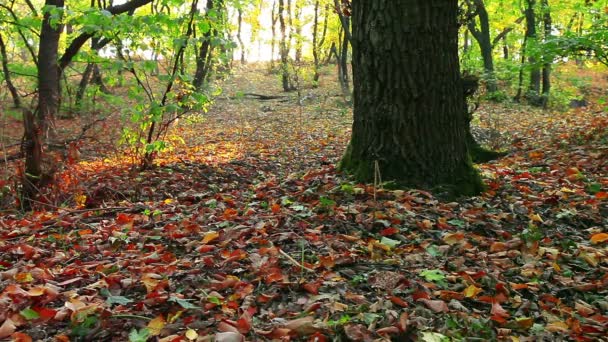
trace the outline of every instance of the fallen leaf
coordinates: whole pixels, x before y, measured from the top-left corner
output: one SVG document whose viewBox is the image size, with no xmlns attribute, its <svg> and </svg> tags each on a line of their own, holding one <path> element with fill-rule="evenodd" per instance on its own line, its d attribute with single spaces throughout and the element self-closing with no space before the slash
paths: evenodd
<svg viewBox="0 0 608 342">
<path fill-rule="evenodd" d="M 159 315 L 148 323 L 147 327 L 149 330 L 151 336 L 156 336 L 160 334 L 161 330 L 165 327 L 166 323 L 166 321 L 163 315 Z"/>
<path fill-rule="evenodd" d="M 592 235 L 592 236 L 590 240 L 592 243 L 597 244 L 602 243 L 608 241 L 608 233 L 599 233 Z"/>
<path fill-rule="evenodd" d="M 449 312 L 449 309 L 447 305 L 444 301 L 440 300 L 433 300 L 422 298 L 417 300 L 425 304 L 428 308 L 437 313 L 442 312 Z"/>
<path fill-rule="evenodd" d="M 0 327 L 0 338 L 5 338 L 10 336 L 15 332 L 16 328 L 16 327 L 13 321 L 9 318 L 8 317 Z"/>
</svg>

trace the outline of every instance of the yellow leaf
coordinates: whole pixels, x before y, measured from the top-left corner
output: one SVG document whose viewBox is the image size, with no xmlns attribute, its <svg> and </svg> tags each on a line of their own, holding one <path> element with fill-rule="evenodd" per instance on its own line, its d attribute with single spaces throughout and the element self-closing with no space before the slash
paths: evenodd
<svg viewBox="0 0 608 342">
<path fill-rule="evenodd" d="M 147 327 L 150 333 L 150 335 L 155 336 L 159 335 L 161 331 L 164 327 L 166 324 L 165 317 L 164 319 L 163 315 L 159 315 L 148 323 Z"/>
<path fill-rule="evenodd" d="M 479 293 L 483 291 L 482 289 L 477 287 L 474 285 L 470 285 L 464 290 L 463 291 L 463 295 L 466 297 L 471 298 L 475 298 Z"/>
<path fill-rule="evenodd" d="M 444 235 L 443 240 L 445 242 L 450 245 L 456 244 L 457 243 L 463 240 L 465 235 L 461 232 L 454 232 L 456 233 L 451 233 Z"/>
<path fill-rule="evenodd" d="M 206 233 L 205 234 L 202 243 L 205 244 L 206 244 L 211 241 L 216 239 L 219 237 L 219 233 L 215 231 L 210 231 Z"/>
<path fill-rule="evenodd" d="M 560 321 L 556 321 L 550 323 L 546 325 L 545 329 L 550 332 L 566 332 L 570 331 L 568 325 L 564 322 Z"/>
<path fill-rule="evenodd" d="M 592 235 L 591 239 L 590 239 L 592 243 L 597 244 L 608 241 L 608 233 L 599 233 Z"/>
<path fill-rule="evenodd" d="M 543 220 L 540 216 L 539 214 L 532 214 L 529 217 L 532 221 L 537 222 L 541 222 L 542 224 Z"/>
<path fill-rule="evenodd" d="M 196 340 L 198 338 L 198 334 L 195 330 L 191 329 L 188 329 L 185 334 L 186 337 L 190 340 Z"/>
<path fill-rule="evenodd" d="M 169 198 L 164 200 L 164 204 L 170 204 L 174 202 L 174 200 Z"/>
<path fill-rule="evenodd" d="M 78 194 L 74 195 L 74 200 L 77 206 L 77 207 L 81 208 L 85 206 L 87 198 L 86 195 L 81 194 Z"/>
</svg>

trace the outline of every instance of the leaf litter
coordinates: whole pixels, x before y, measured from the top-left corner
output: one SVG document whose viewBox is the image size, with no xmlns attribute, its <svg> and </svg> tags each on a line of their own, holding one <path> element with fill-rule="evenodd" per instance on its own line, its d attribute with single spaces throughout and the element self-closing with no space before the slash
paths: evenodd
<svg viewBox="0 0 608 342">
<path fill-rule="evenodd" d="M 117 340 L 144 341 L 153 338 L 163 341 L 330 340 L 339 337 L 360 341 L 399 339 L 434 341 L 465 338 L 534 340 L 541 339 L 599 340 L 606 335 L 608 320 L 608 207 L 607 112 L 591 108 L 562 114 L 510 110 L 489 105 L 481 111 L 501 110 L 511 151 L 505 158 L 479 166 L 489 190 L 481 196 L 448 202 L 422 190 L 390 191 L 352 182 L 334 169 L 348 140 L 351 116 L 340 107 L 340 98 L 319 90 L 310 90 L 307 104 L 290 93 L 289 101 L 264 104 L 250 99 L 227 100 L 248 79 L 270 92 L 279 93 L 275 80 L 258 70 L 247 70 L 227 83 L 226 99 L 219 99 L 202 121 L 178 123 L 185 142 L 175 142 L 172 152 L 159 156 L 157 168 L 136 174 L 128 164 L 107 158 L 71 165 L 59 178 L 62 189 L 72 191 L 63 208 L 40 210 L 24 216 L 8 214 L 0 218 L 0 337 L 16 340 Z"/>
</svg>

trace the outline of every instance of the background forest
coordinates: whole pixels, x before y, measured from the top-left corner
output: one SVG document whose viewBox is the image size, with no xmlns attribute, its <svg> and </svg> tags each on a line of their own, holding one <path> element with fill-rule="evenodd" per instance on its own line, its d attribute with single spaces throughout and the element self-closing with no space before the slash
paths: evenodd
<svg viewBox="0 0 608 342">
<path fill-rule="evenodd" d="M 0 338 L 14 341 L 53 340 L 147 341 L 344 340 L 531 340 L 544 339 L 598 340 L 607 333 L 608 241 L 608 113 L 608 2 L 604 0 L 467 0 L 458 2 L 458 58 L 470 125 L 467 145 L 485 189 L 475 196 L 456 197 L 440 189 L 396 189 L 377 164 L 365 180 L 339 171 L 353 128 L 353 72 L 354 9 L 350 0 L 0 0 L 0 164 Z M 431 53 L 406 40 L 402 45 L 431 59 Z M 398 60 L 386 62 L 402 71 L 410 66 Z"/>
</svg>

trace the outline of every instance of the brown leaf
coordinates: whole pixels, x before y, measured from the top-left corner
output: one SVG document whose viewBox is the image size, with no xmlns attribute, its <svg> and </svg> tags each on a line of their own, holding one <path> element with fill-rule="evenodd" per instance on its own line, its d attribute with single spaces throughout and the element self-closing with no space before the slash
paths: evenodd
<svg viewBox="0 0 608 342">
<path fill-rule="evenodd" d="M 286 328 L 295 331 L 299 336 L 304 336 L 312 334 L 318 330 L 318 329 L 313 326 L 314 317 L 310 316 L 295 319 L 287 322 L 284 326 Z"/>
<path fill-rule="evenodd" d="M 13 321 L 9 318 L 8 317 L 0 327 L 0 338 L 6 338 L 10 336 L 15 332 L 16 328 L 16 327 Z"/>
<path fill-rule="evenodd" d="M 440 300 L 432 300 L 428 299 L 422 298 L 417 301 L 419 301 L 425 304 L 428 308 L 437 313 L 442 312 L 448 312 L 449 310 L 448 306 L 447 305 L 444 301 Z"/>
</svg>

